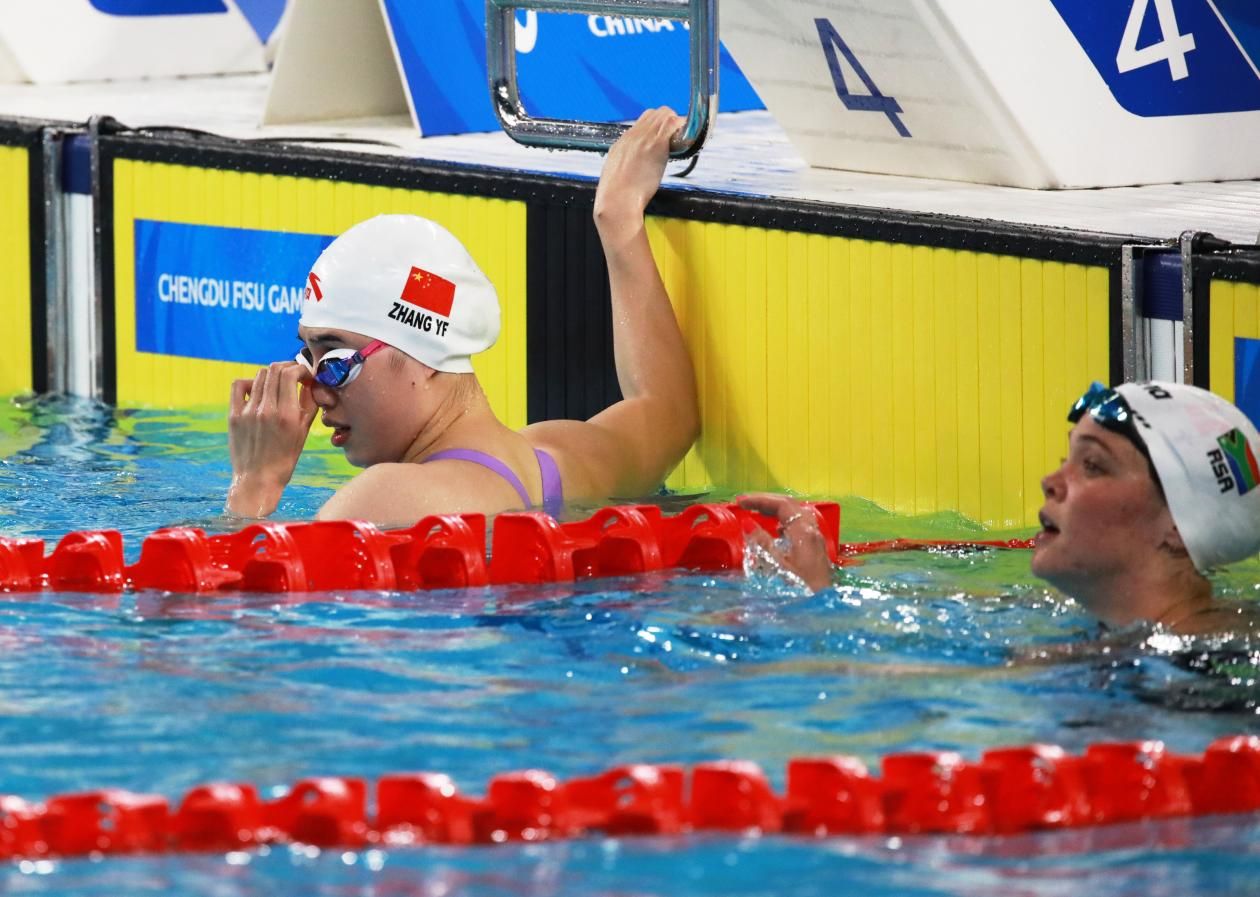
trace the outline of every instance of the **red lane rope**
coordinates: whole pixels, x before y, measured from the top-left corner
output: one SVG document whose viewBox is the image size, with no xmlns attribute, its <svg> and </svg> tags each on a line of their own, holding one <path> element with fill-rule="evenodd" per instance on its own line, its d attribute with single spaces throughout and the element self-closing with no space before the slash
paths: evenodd
<svg viewBox="0 0 1260 897">
<path fill-rule="evenodd" d="M 322 777 L 299 780 L 282 798 L 262 800 L 253 784 L 225 783 L 196 786 L 172 810 L 165 798 L 110 789 L 55 796 L 38 805 L 13 797 L 0 798 L 0 858 L 72 857 L 92 854 L 228 851 L 275 843 L 303 843 L 321 847 L 356 848 L 430 843 L 464 845 L 571 838 L 600 833 L 619 836 L 715 831 L 813 836 L 880 833 L 1001 835 L 1166 818 L 1260 812 L 1260 737 L 1240 736 L 1218 739 L 1200 756 L 1174 755 L 1159 741 L 1098 743 L 1076 756 L 1047 744 L 993 749 L 973 763 L 952 752 L 893 754 L 884 758 L 877 778 L 853 757 L 795 758 L 788 763 L 786 795 L 775 793 L 759 766 L 742 760 L 701 763 L 689 771 L 674 765 L 625 765 L 592 776 L 561 781 L 539 769 L 494 776 L 481 799 L 462 795 L 448 776 L 435 773 L 387 774 L 376 782 L 373 814 L 368 811 L 368 782 L 359 778 Z"/>
<path fill-rule="evenodd" d="M 212 535 L 195 528 L 163 528 L 144 538 L 137 564 L 126 565 L 122 535 L 115 530 L 70 532 L 46 556 L 44 541 L 32 538 L 0 538 L 0 592 L 23 593 L 43 590 L 112 593 L 130 589 L 151 589 L 184 593 L 205 593 L 223 590 L 272 593 L 341 590 L 415 590 L 520 583 L 552 583 L 676 568 L 718 572 L 742 567 L 746 533 L 758 527 L 775 536 L 781 535 L 777 520 L 730 504 L 701 504 L 669 517 L 653 506 L 620 506 L 601 509 L 586 520 L 562 523 L 539 512 L 500 514 L 495 521 L 487 562 L 487 527 L 484 515 L 428 516 L 409 529 L 383 531 L 368 522 L 334 521 L 253 524 L 235 533 Z M 858 563 L 863 554 L 914 549 L 1027 548 L 1030 542 L 896 540 L 840 545 L 840 506 L 834 502 L 805 503 L 815 515 L 831 561 L 842 565 Z"/>
<path fill-rule="evenodd" d="M 584 521 L 561 523 L 541 512 L 505 513 L 496 517 L 487 563 L 487 527 L 484 515 L 429 516 L 408 529 L 383 531 L 367 522 L 342 521 L 254 524 L 234 533 L 214 536 L 193 528 L 161 529 L 144 539 L 137 564 L 125 565 L 123 539 L 117 531 L 71 532 L 45 557 L 42 539 L 0 539 L 0 591 L 27 592 L 45 589 L 110 593 L 129 588 L 195 593 L 223 590 L 254 592 L 292 592 L 354 589 L 409 590 L 519 583 L 546 583 L 676 568 L 717 571 L 741 568 L 747 531 L 757 526 L 777 535 L 777 520 L 732 505 L 704 504 L 667 517 L 654 505 L 603 508 Z M 810 503 L 833 561 L 836 557 L 841 511 L 836 503 Z"/>
<path fill-rule="evenodd" d="M 896 539 L 857 543 L 842 543 L 838 545 L 838 563 L 843 566 L 858 563 L 854 559 L 862 555 L 913 550 L 931 550 L 950 551 L 980 549 L 1031 549 L 1034 544 L 1034 539 L 992 540 L 940 540 L 902 539 Z"/>
</svg>

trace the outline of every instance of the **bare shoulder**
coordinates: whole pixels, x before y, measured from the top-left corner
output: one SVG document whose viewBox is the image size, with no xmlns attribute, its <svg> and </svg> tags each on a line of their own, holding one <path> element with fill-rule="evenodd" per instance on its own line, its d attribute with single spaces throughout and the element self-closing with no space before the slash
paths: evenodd
<svg viewBox="0 0 1260 897">
<path fill-rule="evenodd" d="M 408 526 L 427 515 L 438 513 L 458 513 L 479 509 L 480 498 L 468 484 L 447 475 L 441 470 L 441 464 L 423 465 L 404 463 L 379 463 L 365 469 L 338 490 L 319 511 L 318 519 L 348 519 L 367 520 L 383 526 Z"/>
<path fill-rule="evenodd" d="M 1198 636 L 1227 635 L 1252 637 L 1260 631 L 1260 610 L 1251 601 L 1239 602 L 1218 601 L 1208 608 L 1178 623 L 1174 630 L 1181 635 Z"/>
<path fill-rule="evenodd" d="M 551 420 L 533 424 L 520 431 L 532 447 L 546 451 L 553 456 L 560 470 L 567 498 L 601 498 L 620 493 L 618 473 L 623 465 L 624 448 L 610 431 L 590 422 L 570 420 Z"/>
</svg>

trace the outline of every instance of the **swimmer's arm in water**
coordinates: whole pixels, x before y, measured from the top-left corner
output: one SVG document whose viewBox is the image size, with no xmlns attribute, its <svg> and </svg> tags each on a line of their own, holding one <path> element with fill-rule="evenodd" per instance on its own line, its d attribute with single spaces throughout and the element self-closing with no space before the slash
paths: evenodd
<svg viewBox="0 0 1260 897">
<path fill-rule="evenodd" d="M 266 517 L 276 509 L 284 489 L 290 480 L 318 409 L 306 387 L 298 388 L 303 369 L 295 362 L 277 362 L 260 370 L 254 379 L 237 379 L 232 385 L 228 423 L 229 449 L 233 472 L 225 508 L 228 514 L 245 517 Z"/>
<path fill-rule="evenodd" d="M 645 229 L 645 209 L 659 187 L 668 158 L 669 140 L 685 120 L 664 107 L 646 112 L 611 148 L 602 172 L 594 203 L 594 217 L 606 258 L 610 281 L 616 370 L 624 399 L 585 422 L 553 421 L 532 425 L 523 432 L 537 446 L 556 449 L 565 459 L 566 481 L 581 480 L 590 494 L 633 496 L 653 491 L 687 451 L 699 433 L 699 412 L 692 362 L 654 258 Z"/>
</svg>

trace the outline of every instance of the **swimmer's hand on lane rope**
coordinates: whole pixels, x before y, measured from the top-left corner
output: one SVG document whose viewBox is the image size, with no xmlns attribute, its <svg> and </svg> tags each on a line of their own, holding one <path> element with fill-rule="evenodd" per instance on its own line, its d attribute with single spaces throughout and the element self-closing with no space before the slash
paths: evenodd
<svg viewBox="0 0 1260 897">
<path fill-rule="evenodd" d="M 255 378 L 235 380 L 232 385 L 229 418 L 229 447 L 233 474 L 225 511 L 239 516 L 266 517 L 274 511 L 293 473 L 318 409 L 311 395 L 309 375 L 298 363 L 290 361 L 273 363 L 259 371 Z"/>
<path fill-rule="evenodd" d="M 783 569 L 799 577 L 811 590 L 818 591 L 829 587 L 832 582 L 833 567 L 827 556 L 825 540 L 818 526 L 817 518 L 813 510 L 784 495 L 760 493 L 738 497 L 740 507 L 777 518 L 782 532 L 781 538 L 776 540 L 758 526 L 747 531 L 746 539 L 750 546 L 768 556 Z"/>
</svg>

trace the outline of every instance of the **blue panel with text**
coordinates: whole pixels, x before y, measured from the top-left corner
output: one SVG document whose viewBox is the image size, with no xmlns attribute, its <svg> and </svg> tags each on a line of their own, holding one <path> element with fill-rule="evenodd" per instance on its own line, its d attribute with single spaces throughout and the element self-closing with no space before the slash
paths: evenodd
<svg viewBox="0 0 1260 897">
<path fill-rule="evenodd" d="M 666 103 L 685 115 L 690 99 L 689 33 L 678 21 L 555 13 L 517 12 L 517 72 L 521 99 L 532 116 L 590 121 L 621 121 L 635 118 L 645 109 Z M 484 0 L 439 0 L 422 6 L 406 0 L 385 0 L 387 15 L 422 132 L 429 136 L 498 129 L 487 86 Z M 720 109 L 727 112 L 763 108 L 761 101 L 724 49 L 720 69 Z"/>
<path fill-rule="evenodd" d="M 315 260 L 333 238 L 324 236 L 139 220 L 135 221 L 136 322 L 136 347 L 138 351 L 205 359 L 262 364 L 290 358 L 296 350 L 296 333 L 308 273 Z"/>
<path fill-rule="evenodd" d="M 1235 402 L 1258 428 L 1260 426 L 1260 340 L 1254 339 L 1236 338 L 1235 343 Z"/>
</svg>

